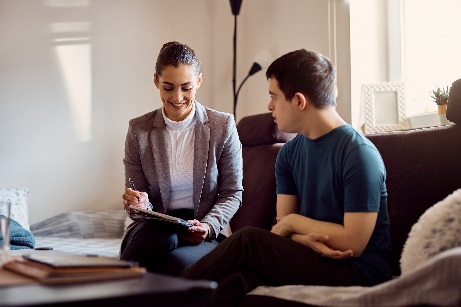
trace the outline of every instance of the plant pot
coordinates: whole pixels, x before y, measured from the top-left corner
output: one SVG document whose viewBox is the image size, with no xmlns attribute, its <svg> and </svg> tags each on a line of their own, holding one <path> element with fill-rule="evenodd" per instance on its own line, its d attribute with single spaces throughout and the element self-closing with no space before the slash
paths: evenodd
<svg viewBox="0 0 461 307">
<path fill-rule="evenodd" d="M 438 114 L 446 114 L 447 106 L 446 104 L 442 105 L 438 105 Z"/>
</svg>

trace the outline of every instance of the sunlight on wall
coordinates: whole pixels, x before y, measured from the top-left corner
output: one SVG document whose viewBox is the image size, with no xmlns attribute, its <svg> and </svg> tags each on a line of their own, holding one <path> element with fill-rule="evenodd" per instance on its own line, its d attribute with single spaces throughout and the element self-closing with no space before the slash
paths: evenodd
<svg viewBox="0 0 461 307">
<path fill-rule="evenodd" d="M 80 141 L 89 141 L 91 137 L 92 99 L 91 82 L 91 46 L 88 44 L 79 44 L 74 45 L 60 45 L 56 46 L 56 52 L 64 79 L 69 103 L 77 139 Z"/>
<path fill-rule="evenodd" d="M 89 6 L 90 4 L 90 0 L 45 0 L 44 2 L 46 6 L 55 7 L 80 7 Z"/>
<path fill-rule="evenodd" d="M 87 36 L 81 36 L 81 34 L 88 34 L 90 27 L 89 22 L 60 22 L 50 24 L 49 28 L 51 33 L 55 33 L 56 37 L 53 41 L 55 45 L 54 50 L 56 54 L 62 74 L 75 131 L 77 140 L 82 142 L 91 140 L 92 108 L 92 90 L 91 67 L 91 49 L 90 38 Z"/>
</svg>

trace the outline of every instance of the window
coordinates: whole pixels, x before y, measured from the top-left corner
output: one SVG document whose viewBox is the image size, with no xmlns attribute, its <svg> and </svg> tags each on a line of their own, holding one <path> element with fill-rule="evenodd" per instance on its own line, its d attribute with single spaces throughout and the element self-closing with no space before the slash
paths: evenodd
<svg viewBox="0 0 461 307">
<path fill-rule="evenodd" d="M 363 106 L 361 93 L 362 85 L 386 82 L 404 82 L 406 95 L 405 102 L 408 116 L 428 112 L 434 112 L 438 109 L 431 96 L 433 90 L 438 87 L 449 87 L 453 82 L 461 77 L 461 17 L 461 0 L 349 0 L 350 6 L 351 71 L 351 103 L 352 123 L 354 127 L 360 128 L 363 123 Z"/>
<path fill-rule="evenodd" d="M 406 93 L 407 115 L 411 115 L 425 112 L 437 111 L 437 107 L 431 98 L 432 90 L 438 87 L 450 87 L 453 81 L 461 78 L 461 0 L 402 0 L 403 16 L 402 33 L 403 63 L 402 72 L 406 87 Z"/>
</svg>

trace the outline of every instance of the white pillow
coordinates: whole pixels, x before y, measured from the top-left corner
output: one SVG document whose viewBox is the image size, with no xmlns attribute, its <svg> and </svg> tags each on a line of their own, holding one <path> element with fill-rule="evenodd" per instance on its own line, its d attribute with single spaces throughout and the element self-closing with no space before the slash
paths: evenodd
<svg viewBox="0 0 461 307">
<path fill-rule="evenodd" d="M 412 227 L 407 240 L 404 245 L 400 261 L 401 271 L 402 276 L 414 270 L 427 260 L 444 251 L 456 247 L 461 246 L 461 189 L 458 189 L 446 198 L 426 210 Z"/>
<path fill-rule="evenodd" d="M 7 203 L 11 201 L 11 218 L 20 224 L 24 229 L 30 230 L 28 212 L 28 204 L 27 202 L 28 198 L 29 190 L 24 188 L 0 188 L 0 215 L 6 215 L 7 207 Z"/>
</svg>

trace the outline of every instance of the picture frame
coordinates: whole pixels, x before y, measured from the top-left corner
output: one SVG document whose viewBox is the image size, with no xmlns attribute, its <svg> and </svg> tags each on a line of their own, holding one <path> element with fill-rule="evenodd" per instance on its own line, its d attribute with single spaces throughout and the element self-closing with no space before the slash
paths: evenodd
<svg viewBox="0 0 461 307">
<path fill-rule="evenodd" d="M 405 93 L 405 87 L 403 82 L 382 82 L 384 83 L 364 84 L 362 86 L 362 97 L 364 104 L 364 133 L 373 133 L 408 129 L 406 110 Z"/>
</svg>

